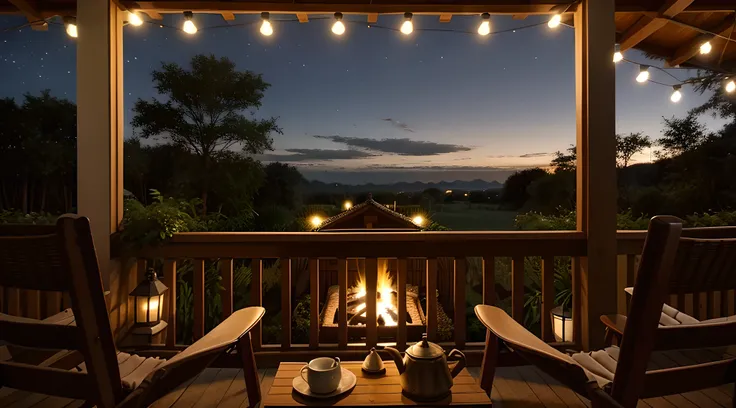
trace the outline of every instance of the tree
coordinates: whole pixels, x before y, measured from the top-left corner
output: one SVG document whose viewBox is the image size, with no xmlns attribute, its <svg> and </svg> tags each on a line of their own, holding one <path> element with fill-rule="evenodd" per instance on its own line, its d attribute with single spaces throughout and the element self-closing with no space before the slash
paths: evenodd
<svg viewBox="0 0 736 408">
<path fill-rule="evenodd" d="M 650 138 L 641 132 L 637 132 L 624 136 L 616 134 L 616 141 L 617 163 L 620 168 L 626 168 L 628 165 L 633 155 L 641 152 L 646 148 L 650 148 L 652 145 Z"/>
<path fill-rule="evenodd" d="M 545 170 L 538 168 L 532 168 L 518 171 L 513 174 L 505 181 L 501 197 L 501 200 L 506 203 L 514 209 L 521 208 L 529 198 L 528 187 L 536 180 L 548 176 L 548 174 Z"/>
<path fill-rule="evenodd" d="M 265 181 L 263 187 L 259 190 L 256 198 L 256 202 L 259 207 L 274 206 L 282 207 L 291 210 L 297 209 L 301 203 L 301 187 L 306 181 L 300 172 L 293 166 L 283 163 L 275 162 L 269 164 L 264 168 L 265 174 Z"/>
<path fill-rule="evenodd" d="M 712 91 L 710 98 L 702 105 L 691 110 L 690 115 L 698 115 L 706 113 L 711 114 L 714 118 L 719 117 L 722 119 L 730 119 L 732 123 L 736 122 L 736 94 L 730 94 L 725 91 L 724 84 L 728 81 L 733 80 L 733 76 L 729 77 L 724 73 L 709 71 L 698 71 L 698 76 L 687 81 L 694 84 L 695 89 L 701 93 L 708 91 Z"/>
<path fill-rule="evenodd" d="M 704 125 L 698 121 L 697 117 L 693 114 L 690 114 L 684 118 L 680 119 L 673 117 L 669 119 L 663 117 L 663 123 L 665 127 L 662 131 L 663 137 L 658 140 L 657 144 L 662 147 L 662 151 L 656 153 L 661 157 L 668 157 L 681 154 L 685 152 L 690 151 L 701 145 L 706 139 L 706 129 Z"/>
<path fill-rule="evenodd" d="M 154 99 L 147 101 L 140 99 L 136 102 L 133 110 L 135 114 L 132 123 L 134 127 L 140 130 L 142 138 L 159 138 L 194 153 L 199 159 L 200 189 L 204 214 L 207 210 L 208 195 L 212 178 L 210 172 L 213 162 L 236 146 L 240 146 L 245 153 L 258 154 L 272 148 L 271 132 L 281 133 L 275 118 L 257 119 L 254 111 L 260 108 L 264 93 L 270 86 L 261 76 L 250 71 L 238 71 L 232 61 L 226 58 L 217 59 L 213 56 L 197 55 L 192 58 L 190 71 L 174 63 L 163 63 L 161 70 L 154 70 L 152 74 L 158 94 L 165 96 L 165 102 Z"/>
<path fill-rule="evenodd" d="M 550 164 L 550 166 L 554 167 L 556 172 L 574 171 L 576 169 L 577 161 L 577 153 L 575 145 L 571 145 L 566 151 L 568 153 L 563 153 L 560 151 L 555 152 L 555 157 Z"/>
</svg>

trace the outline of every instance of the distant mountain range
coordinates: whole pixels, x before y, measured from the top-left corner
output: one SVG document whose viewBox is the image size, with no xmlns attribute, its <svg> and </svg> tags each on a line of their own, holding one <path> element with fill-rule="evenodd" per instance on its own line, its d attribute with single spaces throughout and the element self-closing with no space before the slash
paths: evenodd
<svg viewBox="0 0 736 408">
<path fill-rule="evenodd" d="M 356 193 L 379 192 L 420 192 L 430 188 L 436 188 L 442 190 L 476 191 L 485 190 L 495 190 L 503 188 L 503 184 L 496 181 L 488 181 L 478 179 L 467 181 L 458 180 L 454 181 L 446 181 L 425 183 L 421 182 L 401 182 L 390 184 L 370 184 L 352 185 L 336 183 L 326 183 L 318 181 L 311 181 L 307 183 L 305 187 L 306 193 Z"/>
</svg>

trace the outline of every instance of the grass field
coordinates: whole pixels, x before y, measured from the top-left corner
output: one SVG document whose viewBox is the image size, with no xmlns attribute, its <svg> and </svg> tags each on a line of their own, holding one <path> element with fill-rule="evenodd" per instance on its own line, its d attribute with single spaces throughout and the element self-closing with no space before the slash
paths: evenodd
<svg viewBox="0 0 736 408">
<path fill-rule="evenodd" d="M 431 216 L 432 220 L 451 229 L 460 231 L 465 230 L 515 230 L 514 219 L 517 214 L 515 211 L 505 211 L 497 210 L 494 206 L 483 204 L 455 203 L 443 204 L 434 206 L 431 211 Z"/>
</svg>

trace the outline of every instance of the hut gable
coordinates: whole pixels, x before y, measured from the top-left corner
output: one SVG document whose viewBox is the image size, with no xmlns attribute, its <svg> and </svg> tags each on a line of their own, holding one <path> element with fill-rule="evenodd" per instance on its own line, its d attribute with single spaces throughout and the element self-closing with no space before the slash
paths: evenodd
<svg viewBox="0 0 736 408">
<path fill-rule="evenodd" d="M 418 226 L 408 217 L 392 210 L 386 206 L 374 201 L 370 196 L 366 201 L 349 209 L 324 221 L 315 231 L 354 230 L 399 230 L 404 231 L 409 230 L 418 231 L 422 228 Z"/>
</svg>

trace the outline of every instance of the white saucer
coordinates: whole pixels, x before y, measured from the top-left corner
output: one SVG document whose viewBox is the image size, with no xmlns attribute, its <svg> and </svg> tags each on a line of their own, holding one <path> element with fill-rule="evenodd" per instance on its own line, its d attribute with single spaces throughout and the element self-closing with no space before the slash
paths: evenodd
<svg viewBox="0 0 736 408">
<path fill-rule="evenodd" d="M 341 380 L 336 390 L 331 393 L 323 394 L 312 393 L 308 384 L 301 376 L 295 377 L 292 382 L 293 389 L 298 393 L 306 397 L 322 399 L 335 397 L 345 393 L 353 389 L 357 382 L 356 376 L 350 371 L 344 368 L 341 368 Z"/>
</svg>

